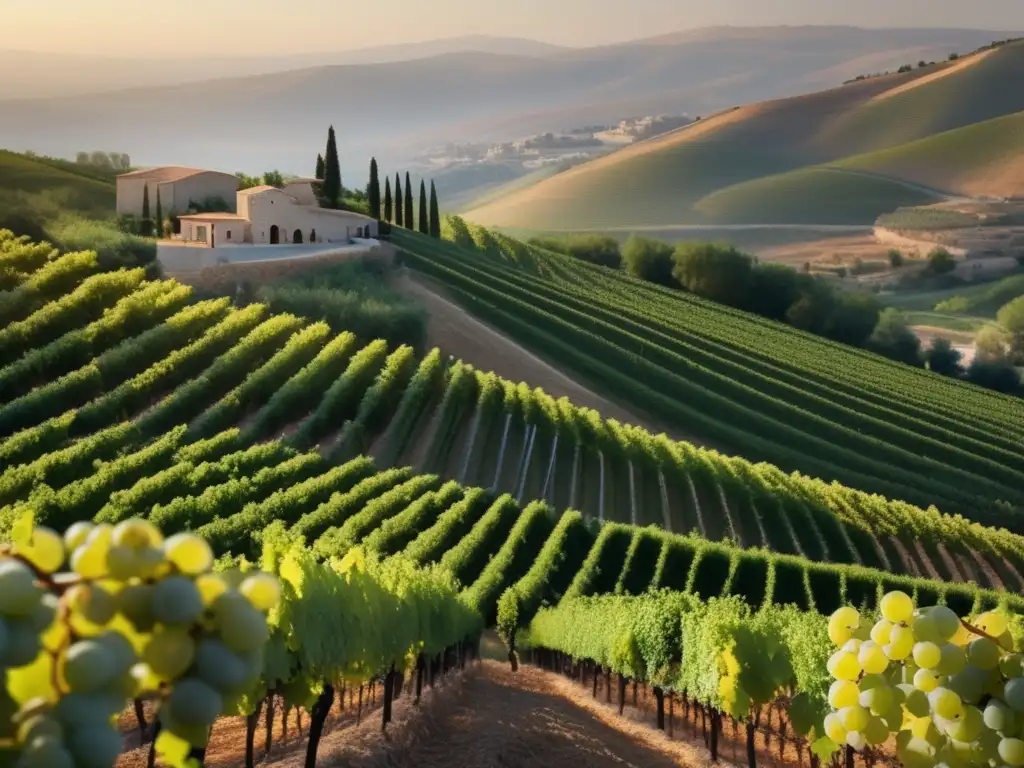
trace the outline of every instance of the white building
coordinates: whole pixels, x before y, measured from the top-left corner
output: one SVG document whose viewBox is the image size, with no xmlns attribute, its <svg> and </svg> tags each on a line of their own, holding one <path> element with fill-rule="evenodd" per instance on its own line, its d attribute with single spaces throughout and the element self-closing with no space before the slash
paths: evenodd
<svg viewBox="0 0 1024 768">
<path fill-rule="evenodd" d="M 236 213 L 215 213 L 181 215 L 181 238 L 184 242 L 212 247 L 240 244 L 264 245 L 348 242 L 351 238 L 374 238 L 377 234 L 377 220 L 354 212 L 324 209 L 319 206 L 312 187 L 315 180 L 298 179 L 290 181 L 281 189 L 269 186 L 260 186 L 238 191 L 236 195 Z"/>
<path fill-rule="evenodd" d="M 130 215 L 142 217 L 145 192 L 148 188 L 149 210 L 151 216 L 155 216 L 158 195 L 162 212 L 165 216 L 173 211 L 185 212 L 191 203 L 198 203 L 211 198 L 221 198 L 229 204 L 234 203 L 239 181 L 237 177 L 227 173 L 175 166 L 166 166 L 135 171 L 118 175 L 116 179 L 116 210 L 118 215 Z"/>
</svg>

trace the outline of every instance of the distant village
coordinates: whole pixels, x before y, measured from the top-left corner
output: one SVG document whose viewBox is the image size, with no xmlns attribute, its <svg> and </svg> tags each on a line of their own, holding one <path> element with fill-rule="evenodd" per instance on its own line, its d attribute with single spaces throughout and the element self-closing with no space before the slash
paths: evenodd
<svg viewBox="0 0 1024 768">
<path fill-rule="evenodd" d="M 434 168 L 451 168 L 455 166 L 480 166 L 492 164 L 518 164 L 527 172 L 555 164 L 580 162 L 611 151 L 624 145 L 659 135 L 699 120 L 685 115 L 660 115 L 627 118 L 614 125 L 597 125 L 539 134 L 516 140 L 499 143 L 473 142 L 450 142 L 445 145 L 428 149 L 415 159 L 416 163 Z"/>
</svg>

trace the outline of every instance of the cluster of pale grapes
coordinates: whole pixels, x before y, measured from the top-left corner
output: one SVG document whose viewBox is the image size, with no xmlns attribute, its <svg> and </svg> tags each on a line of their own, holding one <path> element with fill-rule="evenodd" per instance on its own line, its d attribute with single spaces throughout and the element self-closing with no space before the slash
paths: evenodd
<svg viewBox="0 0 1024 768">
<path fill-rule="evenodd" d="M 1024 656 L 1015 652 L 1005 616 L 995 610 L 981 615 L 968 625 L 946 606 L 916 609 L 912 598 L 898 590 L 885 595 L 880 604 L 881 617 L 872 624 L 865 622 L 853 607 L 842 607 L 829 618 L 828 635 L 839 649 L 828 660 L 828 670 L 834 679 L 827 698 L 833 711 L 825 717 L 825 734 L 839 744 L 858 750 L 887 743 L 894 734 L 896 753 L 906 768 L 989 766 L 1024 766 Z"/>
<path fill-rule="evenodd" d="M 206 540 L 186 532 L 166 538 L 148 521 L 131 519 L 114 526 L 76 523 L 63 534 L 28 524 L 0 554 L 0 672 L 5 677 L 0 699 L 0 727 L 21 768 L 110 768 L 122 750 L 122 739 L 114 724 L 129 700 L 151 697 L 158 702 L 161 731 L 187 748 L 204 747 L 213 723 L 233 697 L 245 694 L 261 677 L 263 649 L 268 637 L 266 614 L 280 599 L 279 581 L 266 573 L 212 573 L 214 556 Z"/>
</svg>

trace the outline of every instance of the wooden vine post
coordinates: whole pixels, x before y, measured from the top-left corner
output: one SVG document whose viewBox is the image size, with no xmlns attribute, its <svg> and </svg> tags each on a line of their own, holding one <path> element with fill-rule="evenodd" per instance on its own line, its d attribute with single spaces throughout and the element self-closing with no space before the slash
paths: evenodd
<svg viewBox="0 0 1024 768">
<path fill-rule="evenodd" d="M 314 705 L 311 715 L 305 763 L 305 768 L 315 768 L 318 748 L 324 726 L 334 699 L 334 687 L 326 682 L 322 691 Z"/>
</svg>

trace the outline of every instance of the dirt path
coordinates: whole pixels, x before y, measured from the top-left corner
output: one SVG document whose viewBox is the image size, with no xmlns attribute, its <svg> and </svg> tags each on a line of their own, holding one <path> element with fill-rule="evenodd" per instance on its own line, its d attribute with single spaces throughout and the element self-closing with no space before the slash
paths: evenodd
<svg viewBox="0 0 1024 768">
<path fill-rule="evenodd" d="M 317 763 L 325 768 L 560 768 L 567 766 L 661 768 L 711 765 L 707 753 L 666 737 L 645 724 L 634 723 L 589 700 L 566 681 L 531 667 L 522 667 L 514 676 L 503 662 L 485 661 L 445 688 L 418 710 L 408 706 L 408 698 L 396 702 L 396 716 L 389 739 L 380 736 L 376 716 L 371 722 L 327 734 L 322 741 Z M 280 768 L 300 768 L 303 755 L 297 752 L 263 764 Z"/>
<path fill-rule="evenodd" d="M 613 418 L 621 422 L 643 427 L 656 434 L 666 430 L 586 388 L 500 333 L 481 322 L 431 288 L 421 279 L 403 270 L 394 280 L 394 288 L 421 301 L 428 311 L 427 343 L 483 371 L 491 371 L 514 382 L 526 381 L 530 386 L 541 388 L 554 398 L 567 397 L 576 405 L 595 409 L 605 418 Z M 688 439 L 678 435 L 677 439 Z"/>
</svg>

